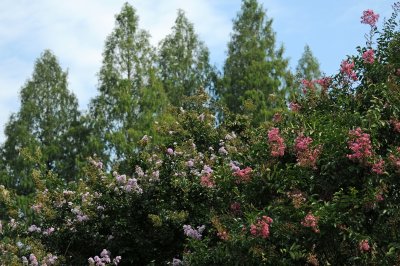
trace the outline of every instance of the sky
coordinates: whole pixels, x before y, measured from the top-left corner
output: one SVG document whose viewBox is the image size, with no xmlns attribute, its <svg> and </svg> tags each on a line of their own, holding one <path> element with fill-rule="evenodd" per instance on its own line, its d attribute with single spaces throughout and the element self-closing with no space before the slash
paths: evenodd
<svg viewBox="0 0 400 266">
<path fill-rule="evenodd" d="M 90 99 L 97 95 L 97 74 L 101 66 L 105 38 L 113 31 L 115 16 L 127 0 L 0 0 L 0 143 L 4 141 L 4 127 L 12 113 L 18 112 L 20 105 L 19 93 L 21 88 L 31 76 L 35 61 L 45 49 L 50 49 L 57 57 L 63 69 L 68 71 L 69 88 L 77 97 L 82 111 L 86 110 Z M 272 27 L 276 33 L 277 44 L 285 47 L 285 57 L 289 58 L 290 67 L 294 70 L 306 44 L 310 46 L 314 56 L 318 59 L 322 71 L 329 75 L 336 73 L 342 60 L 348 55 L 356 54 L 355 47 L 366 44 L 364 35 L 369 31 L 368 26 L 360 23 L 360 18 L 363 10 L 372 9 L 381 16 L 378 25 L 382 25 L 384 18 L 390 18 L 391 6 L 395 1 L 375 0 L 337 0 L 333 1 L 321 0 L 259 0 L 266 11 L 268 17 L 273 19 Z M 171 31 L 178 9 L 183 9 L 194 26 L 199 38 L 209 47 L 212 62 L 221 70 L 227 53 L 227 46 L 232 28 L 232 21 L 240 10 L 241 0 L 128 0 L 135 8 L 140 19 L 139 27 L 148 31 L 152 35 L 151 43 L 155 46 Z"/>
</svg>

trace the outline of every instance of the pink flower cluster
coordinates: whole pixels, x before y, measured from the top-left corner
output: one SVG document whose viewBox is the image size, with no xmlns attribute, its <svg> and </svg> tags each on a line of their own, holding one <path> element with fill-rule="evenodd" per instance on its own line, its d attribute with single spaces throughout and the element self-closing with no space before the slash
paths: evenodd
<svg viewBox="0 0 400 266">
<path fill-rule="evenodd" d="M 370 135 L 366 133 L 362 133 L 364 132 L 358 127 L 357 129 L 349 131 L 349 135 L 351 140 L 348 142 L 349 148 L 349 149 L 354 153 L 346 155 L 349 159 L 361 162 L 365 162 L 364 161 L 372 156 L 372 148 L 371 144 Z"/>
<path fill-rule="evenodd" d="M 110 259 L 111 253 L 111 252 L 105 249 L 102 249 L 104 250 L 100 253 L 100 257 L 98 256 L 93 257 L 95 258 L 90 257 L 88 260 L 89 265 L 92 266 L 106 266 L 106 265 L 111 263 L 111 257 Z M 113 259 L 112 263 L 115 265 L 117 265 L 119 264 L 121 260 L 121 256 L 117 256 Z"/>
<path fill-rule="evenodd" d="M 347 77 L 352 80 L 355 81 L 358 79 L 356 74 L 353 69 L 354 67 L 354 62 L 347 61 L 343 60 L 341 64 L 341 67 L 340 72 Z"/>
<path fill-rule="evenodd" d="M 295 139 L 295 150 L 298 152 L 302 152 L 306 151 L 309 147 L 309 146 L 312 142 L 313 141 L 311 137 L 299 136 Z"/>
<path fill-rule="evenodd" d="M 295 139 L 295 150 L 297 154 L 297 161 L 299 166 L 306 167 L 310 167 L 314 168 L 316 167 L 316 163 L 321 152 L 321 151 L 320 147 L 313 149 L 309 146 L 311 145 L 313 141 L 311 137 L 299 136 Z"/>
<path fill-rule="evenodd" d="M 366 51 L 362 54 L 362 57 L 364 61 L 364 63 L 369 64 L 373 64 L 374 62 L 374 50 L 372 49 L 370 49 Z"/>
<path fill-rule="evenodd" d="M 35 255 L 34 254 L 30 254 L 29 258 L 30 264 L 30 265 L 35 266 L 39 265 L 38 261 Z"/>
<path fill-rule="evenodd" d="M 271 156 L 276 157 L 280 157 L 284 155 L 284 152 L 286 147 L 284 141 L 284 139 L 280 136 L 279 129 L 280 128 L 272 128 L 272 129 L 268 131 L 268 141 L 271 147 Z"/>
<path fill-rule="evenodd" d="M 270 225 L 273 221 L 273 219 L 267 216 L 262 216 L 262 219 L 258 219 L 256 223 L 250 225 L 250 231 L 251 235 L 255 236 L 259 236 L 265 239 L 269 237 L 270 233 L 269 227 Z"/>
<path fill-rule="evenodd" d="M 389 159 L 393 166 L 398 170 L 400 170 L 400 156 L 394 154 L 390 154 L 389 157 Z M 397 154 L 400 153 L 400 147 L 398 147 L 397 150 Z"/>
<path fill-rule="evenodd" d="M 375 197 L 376 202 L 380 202 L 384 200 L 384 197 L 382 193 L 380 192 L 376 194 Z"/>
<path fill-rule="evenodd" d="M 89 217 L 83 213 L 79 206 L 76 207 L 72 209 L 71 208 L 71 212 L 75 214 L 76 216 L 76 220 L 79 222 L 83 222 L 89 220 Z"/>
<path fill-rule="evenodd" d="M 118 173 L 114 172 L 113 175 L 115 176 L 116 182 L 116 183 L 120 185 L 120 188 L 124 190 L 129 193 L 130 192 L 135 192 L 139 194 L 141 194 L 143 191 L 138 184 L 136 178 L 129 178 L 128 181 L 126 175 L 119 175 Z"/>
<path fill-rule="evenodd" d="M 289 109 L 290 107 L 291 111 L 295 112 L 295 113 L 300 111 L 301 107 L 298 103 L 290 102 L 289 105 Z"/>
<path fill-rule="evenodd" d="M 29 232 L 36 232 L 40 233 L 41 232 L 41 228 L 36 226 L 37 225 L 32 224 L 34 225 L 29 226 L 28 231 Z"/>
<path fill-rule="evenodd" d="M 32 253 L 31 255 L 30 253 L 29 260 L 24 255 L 22 258 L 22 265 L 31 266 L 39 266 L 39 263 L 36 256 Z M 59 258 L 56 256 L 51 255 L 53 254 L 49 254 L 42 260 L 40 265 L 45 266 L 55 265 L 56 261 Z"/>
<path fill-rule="evenodd" d="M 166 151 L 168 155 L 173 155 L 174 154 L 174 150 L 172 148 L 168 148 Z"/>
<path fill-rule="evenodd" d="M 315 83 L 319 85 L 325 90 L 330 86 L 332 82 L 332 78 L 328 77 L 324 77 L 319 79 L 314 80 Z"/>
<path fill-rule="evenodd" d="M 225 231 L 221 231 L 223 232 L 218 232 L 217 235 L 221 240 L 228 240 L 229 238 L 229 236 L 227 232 Z"/>
<path fill-rule="evenodd" d="M 376 173 L 376 174 L 380 175 L 384 174 L 384 169 L 385 161 L 381 159 L 379 161 L 375 162 L 372 166 L 372 172 Z"/>
<path fill-rule="evenodd" d="M 39 213 L 40 213 L 41 209 L 42 211 L 43 206 L 40 202 L 39 204 L 35 204 L 31 206 L 31 208 L 34 212 Z"/>
<path fill-rule="evenodd" d="M 371 27 L 375 27 L 377 22 L 379 18 L 379 14 L 374 13 L 374 11 L 370 9 L 366 9 L 368 10 L 363 11 L 363 14 L 361 18 L 361 23 L 364 24 L 370 25 Z"/>
<path fill-rule="evenodd" d="M 330 85 L 332 81 L 333 80 L 329 77 L 324 77 L 319 79 L 313 80 L 308 81 L 310 80 L 303 79 L 301 82 L 303 86 L 303 91 L 304 95 L 308 90 L 314 91 L 315 89 L 315 84 L 317 84 L 322 87 L 323 90 L 326 90 Z"/>
<path fill-rule="evenodd" d="M 306 94 L 308 90 L 309 91 L 315 91 L 315 89 L 314 82 L 310 80 L 302 79 L 301 82 L 303 86 L 303 93 Z"/>
<path fill-rule="evenodd" d="M 197 230 L 193 228 L 189 225 L 185 225 L 183 226 L 184 232 L 184 234 L 189 237 L 200 240 L 202 238 L 202 234 L 205 228 L 205 225 L 199 226 L 198 225 Z"/>
<path fill-rule="evenodd" d="M 370 248 L 368 240 L 362 240 L 361 242 L 360 240 L 359 247 L 360 251 L 365 252 L 371 251 L 370 250 Z"/>
<path fill-rule="evenodd" d="M 240 169 L 240 168 L 236 170 L 233 174 L 233 175 L 237 177 L 236 182 L 237 183 L 246 183 L 250 181 L 251 180 L 251 176 L 250 175 L 252 172 L 252 168 L 248 167 L 244 168 L 246 169 Z"/>
<path fill-rule="evenodd" d="M 98 169 L 100 169 L 100 171 L 103 167 L 103 163 L 101 161 L 97 161 L 91 158 L 89 158 L 89 162 Z"/>
<path fill-rule="evenodd" d="M 200 180 L 200 184 L 205 187 L 212 188 L 215 186 L 215 183 L 213 179 L 211 174 L 206 174 L 202 176 L 201 176 Z"/>
<path fill-rule="evenodd" d="M 307 227 L 311 227 L 312 229 L 315 233 L 319 233 L 321 231 L 318 228 L 318 218 L 314 216 L 310 211 L 305 217 L 301 223 L 303 226 Z"/>
</svg>

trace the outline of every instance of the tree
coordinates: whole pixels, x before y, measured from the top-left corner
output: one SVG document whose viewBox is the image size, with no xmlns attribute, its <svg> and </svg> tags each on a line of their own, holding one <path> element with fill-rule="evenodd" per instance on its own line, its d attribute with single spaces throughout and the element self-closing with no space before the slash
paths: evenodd
<svg viewBox="0 0 400 266">
<path fill-rule="evenodd" d="M 314 57 L 310 48 L 307 44 L 306 46 L 305 44 L 304 51 L 301 58 L 299 59 L 298 64 L 296 68 L 296 76 L 301 79 L 305 79 L 310 81 L 321 77 L 320 65 L 316 57 Z"/>
<path fill-rule="evenodd" d="M 284 88 L 290 85 L 290 74 L 287 68 L 288 64 L 288 60 L 283 57 L 284 50 L 283 46 L 275 49 L 275 34 L 272 29 L 272 19 L 267 18 L 266 13 L 256 0 L 243 0 L 241 10 L 233 23 L 233 31 L 230 42 L 228 44 L 228 56 L 225 62 L 224 69 L 224 75 L 222 85 L 219 89 L 219 95 L 230 111 L 237 113 L 245 113 L 252 116 L 253 122 L 257 123 L 265 121 L 271 117 L 273 108 L 278 107 L 279 100 L 283 99 L 284 92 Z"/>
<path fill-rule="evenodd" d="M 152 123 L 159 114 L 161 114 L 167 103 L 167 99 L 156 74 L 154 49 L 149 42 L 150 35 L 145 31 L 138 28 L 138 17 L 134 8 L 126 3 L 116 18 L 116 24 L 113 31 L 106 40 L 102 66 L 99 75 L 99 91 L 100 95 L 93 99 L 90 105 L 90 127 L 94 133 L 91 139 L 91 149 L 104 159 L 106 163 L 113 159 L 117 160 L 125 158 L 127 154 L 131 154 L 139 138 L 151 130 Z M 149 95 L 151 95 L 151 105 L 149 105 Z"/>
<path fill-rule="evenodd" d="M 186 17 L 184 11 L 178 9 L 178 14 L 172 29 L 172 33 L 166 36 L 160 43 L 158 63 L 160 67 L 161 77 L 163 84 L 165 90 L 171 103 L 175 106 L 180 106 L 182 103 L 182 96 L 192 96 L 202 87 L 210 94 L 214 93 L 215 72 L 209 61 L 209 52 L 204 43 L 200 41 L 194 31 L 193 25 Z"/>
<path fill-rule="evenodd" d="M 50 51 L 46 50 L 36 61 L 31 79 L 22 87 L 20 95 L 21 99 L 21 106 L 19 112 L 12 115 L 5 129 L 6 140 L 2 148 L 2 153 L 8 178 L 5 182 L 8 187 L 15 188 L 22 194 L 32 193 L 33 183 L 31 175 L 33 170 L 37 167 L 39 161 L 43 162 L 47 171 L 53 171 L 61 178 L 67 181 L 75 178 L 77 171 L 77 163 L 80 157 L 79 152 L 83 142 L 79 136 L 81 127 L 77 98 L 67 89 L 67 73 L 62 70 L 56 58 Z"/>
</svg>

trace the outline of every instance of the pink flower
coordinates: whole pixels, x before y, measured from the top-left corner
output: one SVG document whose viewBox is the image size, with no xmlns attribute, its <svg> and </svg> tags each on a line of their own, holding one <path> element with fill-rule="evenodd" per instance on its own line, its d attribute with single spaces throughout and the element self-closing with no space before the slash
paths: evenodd
<svg viewBox="0 0 400 266">
<path fill-rule="evenodd" d="M 298 136 L 295 140 L 295 149 L 297 152 L 301 152 L 307 150 L 309 146 L 312 142 L 313 141 L 311 137 Z"/>
<path fill-rule="evenodd" d="M 207 175 L 203 175 L 201 178 L 200 184 L 205 187 L 209 188 L 213 188 L 215 185 L 215 183 L 211 176 L 211 174 L 205 174 Z"/>
<path fill-rule="evenodd" d="M 223 232 L 218 232 L 217 235 L 221 240 L 228 240 L 229 237 L 227 232 L 225 231 L 221 231 Z"/>
<path fill-rule="evenodd" d="M 50 235 L 55 231 L 54 227 L 51 227 L 49 228 L 45 230 L 44 229 L 43 235 Z"/>
<path fill-rule="evenodd" d="M 198 225 L 197 230 L 191 227 L 191 225 L 185 225 L 183 226 L 184 232 L 184 234 L 189 237 L 200 240 L 202 238 L 202 234 L 205 228 L 205 225 L 199 226 Z"/>
<path fill-rule="evenodd" d="M 363 10 L 363 14 L 361 18 L 361 23 L 363 24 L 367 24 L 371 26 L 371 27 L 375 27 L 376 23 L 377 22 L 379 18 L 379 14 L 375 14 L 373 10 L 369 9 L 368 9 L 364 11 Z"/>
<path fill-rule="evenodd" d="M 349 133 L 351 139 L 348 144 L 349 145 L 349 149 L 353 152 L 352 154 L 348 154 L 347 157 L 352 160 L 363 162 L 367 159 L 372 156 L 372 147 L 370 137 L 370 135 L 365 133 L 358 127 L 358 128 L 354 130 L 350 130 Z"/>
<path fill-rule="evenodd" d="M 333 80 L 329 77 L 323 77 L 323 78 L 315 80 L 314 82 L 319 85 L 325 90 L 329 87 L 332 81 Z"/>
<path fill-rule="evenodd" d="M 384 198 L 382 194 L 381 193 L 377 193 L 379 194 L 376 194 L 375 198 L 377 202 L 380 202 L 384 200 Z"/>
<path fill-rule="evenodd" d="M 194 166 L 194 162 L 191 158 L 189 161 L 187 161 L 186 165 L 190 168 Z"/>
<path fill-rule="evenodd" d="M 226 147 L 221 146 L 223 147 L 220 147 L 218 151 L 220 153 L 218 154 L 224 155 L 228 155 L 228 153 L 226 149 L 224 148 Z"/>
<path fill-rule="evenodd" d="M 236 171 L 240 170 L 240 167 L 238 166 L 237 165 L 235 162 L 231 161 L 229 165 L 230 165 L 232 171 L 236 172 Z"/>
<path fill-rule="evenodd" d="M 39 264 L 35 255 L 34 254 L 30 254 L 29 259 L 31 263 L 29 264 L 32 266 L 38 266 Z"/>
<path fill-rule="evenodd" d="M 301 108 L 302 107 L 298 104 L 293 102 L 290 102 L 289 107 L 291 110 L 291 111 L 295 112 L 299 112 Z"/>
<path fill-rule="evenodd" d="M 250 225 L 250 233 L 254 236 L 259 236 L 265 239 L 266 238 L 268 238 L 270 234 L 270 230 L 269 229 L 270 225 L 273 221 L 273 219 L 267 216 L 263 216 L 262 219 L 258 219 L 256 223 Z"/>
<path fill-rule="evenodd" d="M 400 169 L 400 157 L 399 155 L 400 151 L 400 147 L 398 147 L 397 150 L 397 152 L 393 154 L 392 152 L 389 156 L 389 159 L 391 163 L 396 169 L 397 170 L 399 171 Z"/>
<path fill-rule="evenodd" d="M 246 169 L 239 169 L 235 171 L 233 175 L 237 177 L 236 183 L 244 183 L 249 182 L 251 178 L 250 175 L 252 171 L 252 168 L 248 167 L 244 168 Z"/>
<path fill-rule="evenodd" d="M 310 211 L 305 217 L 301 223 L 303 226 L 307 227 L 311 227 L 312 229 L 315 233 L 319 233 L 318 224 L 318 218 L 314 216 Z"/>
<path fill-rule="evenodd" d="M 173 155 L 174 153 L 173 149 L 172 148 L 168 148 L 167 151 L 168 156 L 169 155 Z"/>
<path fill-rule="evenodd" d="M 297 161 L 299 166 L 316 168 L 316 163 L 317 161 L 321 151 L 320 147 L 313 149 L 309 147 L 313 141 L 312 138 L 303 136 L 298 136 L 295 140 L 295 149 L 297 153 Z"/>
<path fill-rule="evenodd" d="M 375 162 L 372 166 L 372 172 L 376 173 L 376 174 L 380 175 L 384 174 L 384 163 L 385 165 L 384 159 L 383 161 L 382 159 L 377 162 Z"/>
<path fill-rule="evenodd" d="M 372 49 L 368 49 L 370 50 L 365 51 L 362 56 L 362 57 L 364 61 L 364 63 L 369 64 L 373 64 L 374 62 L 374 50 Z"/>
<path fill-rule="evenodd" d="M 254 236 L 258 235 L 257 234 L 257 226 L 253 224 L 251 224 L 250 229 L 250 233 Z"/>
<path fill-rule="evenodd" d="M 341 64 L 341 68 L 340 71 L 341 73 L 354 81 L 356 81 L 358 79 L 353 69 L 354 67 L 354 62 L 347 61 L 343 60 Z"/>
<path fill-rule="evenodd" d="M 313 81 L 308 81 L 310 80 L 303 79 L 301 82 L 303 86 L 303 93 L 306 94 L 308 90 L 310 90 L 314 91 L 315 89 L 315 87 Z"/>
<path fill-rule="evenodd" d="M 369 240 L 362 240 L 359 244 L 359 248 L 362 252 L 366 252 L 370 251 L 370 247 L 368 241 Z"/>
<path fill-rule="evenodd" d="M 120 184 L 125 184 L 126 182 L 126 175 L 117 175 L 116 177 L 116 181 Z"/>
<path fill-rule="evenodd" d="M 279 128 L 272 128 L 272 129 L 268 131 L 268 141 L 271 147 L 271 156 L 276 157 L 280 157 L 284 155 L 285 148 L 286 148 L 284 141 L 284 139 L 280 136 L 279 132 Z"/>
</svg>

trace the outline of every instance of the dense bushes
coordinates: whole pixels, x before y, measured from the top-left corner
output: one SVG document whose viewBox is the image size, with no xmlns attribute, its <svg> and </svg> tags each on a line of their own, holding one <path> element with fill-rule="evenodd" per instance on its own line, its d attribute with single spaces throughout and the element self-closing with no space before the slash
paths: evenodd
<svg viewBox="0 0 400 266">
<path fill-rule="evenodd" d="M 396 21 L 399 6 L 395 5 L 393 15 L 386 23 L 382 32 L 378 32 L 372 20 L 365 20 L 372 27 L 367 46 L 358 48 L 358 54 L 343 61 L 340 72 L 336 76 L 301 82 L 302 90 L 291 100 L 290 107 L 275 114 L 273 120 L 254 129 L 246 116 L 231 114 L 224 109 L 224 119 L 217 127 L 205 93 L 188 97 L 181 108 L 174 108 L 169 112 L 178 114 L 175 122 L 158 122 L 154 127 L 163 143 L 153 146 L 151 136 L 145 136 L 138 142 L 136 154 L 129 163 L 120 162 L 124 169 L 130 168 L 129 173 L 122 173 L 117 164 L 113 169 L 105 168 L 98 158 L 90 158 L 82 170 L 84 178 L 66 184 L 44 166 L 37 166 L 32 175 L 36 189 L 31 218 L 16 209 L 17 203 L 12 191 L 0 187 L 1 228 L 0 260 L 7 265 L 51 265 L 55 264 L 78 265 L 103 265 L 112 264 L 131 265 L 273 265 L 400 265 L 400 183 L 399 179 L 400 163 L 400 62 L 398 57 L 399 37 Z M 32 160 L 41 161 L 39 151 Z"/>
</svg>

